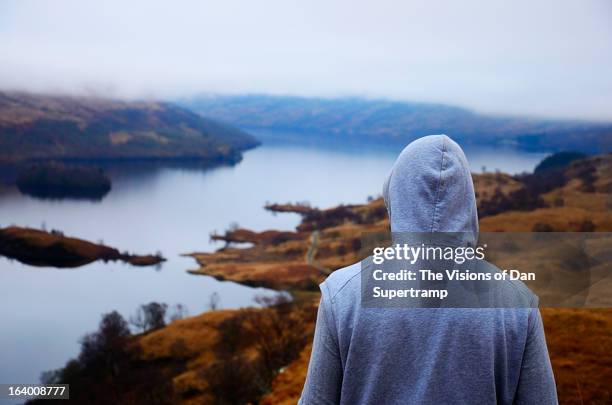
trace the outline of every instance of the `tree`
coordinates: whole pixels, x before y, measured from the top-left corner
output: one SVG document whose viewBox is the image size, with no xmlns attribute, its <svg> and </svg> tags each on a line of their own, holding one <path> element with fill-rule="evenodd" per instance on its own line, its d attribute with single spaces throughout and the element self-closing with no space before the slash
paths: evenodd
<svg viewBox="0 0 612 405">
<path fill-rule="evenodd" d="M 138 330 L 142 332 L 147 332 L 165 327 L 166 323 L 165 318 L 166 318 L 167 304 L 155 302 L 141 305 L 134 316 L 130 318 L 130 323 Z"/>
<path fill-rule="evenodd" d="M 81 340 L 81 351 L 79 355 L 78 360 L 82 368 L 89 370 L 94 374 L 111 374 L 114 378 L 118 373 L 121 362 L 127 358 L 126 345 L 127 339 L 130 335 L 129 325 L 118 312 L 114 311 L 107 314 L 103 315 L 98 331 L 85 335 Z"/>
</svg>

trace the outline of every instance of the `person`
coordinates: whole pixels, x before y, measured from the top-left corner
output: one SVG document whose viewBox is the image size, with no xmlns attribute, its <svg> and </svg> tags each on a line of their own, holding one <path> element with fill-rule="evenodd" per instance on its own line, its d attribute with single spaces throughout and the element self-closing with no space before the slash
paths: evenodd
<svg viewBox="0 0 612 405">
<path fill-rule="evenodd" d="M 493 404 L 558 404 L 554 378 L 547 349 L 541 316 L 537 304 L 530 308 L 369 308 L 360 306 L 360 262 L 332 273 L 320 286 L 322 295 L 319 307 L 311 356 L 306 379 L 299 404 Z M 383 195 L 388 212 L 392 232 L 452 232 L 478 235 L 478 218 L 473 184 L 467 160 L 460 146 L 444 134 L 422 137 L 408 145 L 399 155 L 383 188 Z"/>
</svg>

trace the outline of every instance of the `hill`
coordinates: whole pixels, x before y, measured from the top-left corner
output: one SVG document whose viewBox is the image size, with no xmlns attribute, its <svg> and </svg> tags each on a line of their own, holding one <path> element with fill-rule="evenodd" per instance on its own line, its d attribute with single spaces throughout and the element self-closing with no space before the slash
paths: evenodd
<svg viewBox="0 0 612 405">
<path fill-rule="evenodd" d="M 447 133 L 463 144 L 513 144 L 525 149 L 550 151 L 575 150 L 590 153 L 602 153 L 612 149 L 612 123 L 598 123 L 513 117 L 502 117 L 479 114 L 466 109 L 446 105 L 351 98 L 332 99 L 247 95 L 243 96 L 204 96 L 181 100 L 180 104 L 208 117 L 219 119 L 245 129 L 266 130 L 286 138 L 288 133 L 295 137 L 294 141 L 314 138 L 318 140 L 398 143 L 404 145 L 421 136 L 438 133 Z"/>
<path fill-rule="evenodd" d="M 127 102 L 104 99 L 0 92 L 0 163 L 11 163 L 32 160 L 50 159 L 71 160 L 180 159 L 200 160 L 214 162 L 235 162 L 241 159 L 240 152 L 258 145 L 258 141 L 249 134 L 216 121 L 204 118 L 186 109 L 169 103 L 155 102 Z"/>
</svg>

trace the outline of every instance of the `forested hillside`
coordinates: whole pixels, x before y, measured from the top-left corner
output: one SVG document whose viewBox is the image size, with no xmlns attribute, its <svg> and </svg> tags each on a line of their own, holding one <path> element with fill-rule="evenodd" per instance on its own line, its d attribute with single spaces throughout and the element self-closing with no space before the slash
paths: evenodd
<svg viewBox="0 0 612 405">
<path fill-rule="evenodd" d="M 257 140 L 245 132 L 195 114 L 183 108 L 169 103 L 155 102 L 129 102 L 92 98 L 38 95 L 0 92 L 0 163 L 45 159 L 83 160 L 142 159 L 193 159 L 210 161 L 234 162 L 240 159 L 241 151 L 258 145 Z"/>
</svg>

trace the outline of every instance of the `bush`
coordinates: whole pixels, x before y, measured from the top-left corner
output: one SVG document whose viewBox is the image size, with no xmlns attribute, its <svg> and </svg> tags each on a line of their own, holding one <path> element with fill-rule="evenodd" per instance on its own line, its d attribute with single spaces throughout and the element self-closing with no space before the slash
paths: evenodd
<svg viewBox="0 0 612 405">
<path fill-rule="evenodd" d="M 203 372 L 203 376 L 207 381 L 210 392 L 215 398 L 215 403 L 230 404 L 257 402 L 258 398 L 269 389 L 273 379 L 281 368 L 294 360 L 310 338 L 307 332 L 307 322 L 309 315 L 303 307 L 295 304 L 282 294 L 275 297 L 257 297 L 256 302 L 268 308 L 260 310 L 247 309 L 219 324 L 219 338 L 214 350 L 218 361 Z M 236 354 L 252 348 L 255 350 L 255 355 L 248 357 Z M 314 318 L 314 311 L 310 316 Z"/>
<path fill-rule="evenodd" d="M 255 398 L 259 398 L 266 392 L 267 384 L 261 381 L 261 374 L 257 368 L 257 362 L 254 362 L 243 355 L 229 355 L 217 361 L 201 372 L 200 376 L 206 380 L 210 394 L 215 398 L 215 404 L 222 405 L 240 405 L 252 403 Z"/>
<path fill-rule="evenodd" d="M 590 220 L 586 220 L 582 222 L 579 229 L 580 232 L 594 232 L 596 228 L 595 224 Z"/>
<path fill-rule="evenodd" d="M 538 222 L 532 227 L 532 232 L 553 232 L 553 228 L 549 224 Z"/>
</svg>

